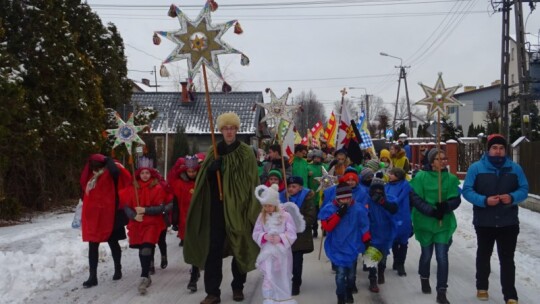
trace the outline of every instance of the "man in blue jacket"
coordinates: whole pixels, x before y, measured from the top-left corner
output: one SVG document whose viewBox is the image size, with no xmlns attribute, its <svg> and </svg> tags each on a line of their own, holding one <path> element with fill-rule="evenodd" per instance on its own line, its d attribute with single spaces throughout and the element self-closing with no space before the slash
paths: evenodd
<svg viewBox="0 0 540 304">
<path fill-rule="evenodd" d="M 521 167 L 506 157 L 507 142 L 501 134 L 493 134 L 488 137 L 487 144 L 487 153 L 469 168 L 463 186 L 463 197 L 473 204 L 473 222 L 477 236 L 476 278 L 477 296 L 478 300 L 488 300 L 489 275 L 491 270 L 490 261 L 495 241 L 497 244 L 497 249 L 500 262 L 500 271 L 502 290 L 506 304 L 518 304 L 518 298 L 515 286 L 515 271 L 514 256 L 519 230 L 518 205 L 528 197 L 528 183 Z"/>
</svg>

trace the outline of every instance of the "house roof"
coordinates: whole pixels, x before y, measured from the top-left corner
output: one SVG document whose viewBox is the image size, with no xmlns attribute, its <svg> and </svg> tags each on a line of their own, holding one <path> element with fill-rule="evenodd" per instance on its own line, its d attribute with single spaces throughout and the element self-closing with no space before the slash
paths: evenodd
<svg viewBox="0 0 540 304">
<path fill-rule="evenodd" d="M 131 103 L 135 108 L 150 107 L 159 112 L 157 119 L 153 120 L 150 126 L 152 133 L 165 133 L 168 126 L 168 132 L 172 133 L 176 132 L 178 126 L 183 125 L 187 134 L 210 134 L 210 127 L 206 102 L 205 93 L 201 92 L 196 92 L 192 95 L 195 100 L 188 102 L 181 102 L 181 92 L 154 92 L 138 93 L 132 93 Z M 262 92 L 233 92 L 227 93 L 215 92 L 211 92 L 210 97 L 214 122 L 219 115 L 226 112 L 235 112 L 240 118 L 241 124 L 238 134 L 254 134 L 257 132 L 260 119 L 265 116 L 260 107 L 255 106 L 256 102 L 263 102 L 263 97 Z"/>
</svg>

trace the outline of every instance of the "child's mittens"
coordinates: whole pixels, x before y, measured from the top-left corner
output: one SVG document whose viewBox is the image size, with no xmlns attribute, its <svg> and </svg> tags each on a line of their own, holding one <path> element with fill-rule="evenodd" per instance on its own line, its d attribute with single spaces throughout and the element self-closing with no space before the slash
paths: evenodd
<svg viewBox="0 0 540 304">
<path fill-rule="evenodd" d="M 337 216 L 342 217 L 347 213 L 348 209 L 348 205 L 344 204 L 340 205 L 339 204 L 338 210 L 336 212 Z"/>
</svg>

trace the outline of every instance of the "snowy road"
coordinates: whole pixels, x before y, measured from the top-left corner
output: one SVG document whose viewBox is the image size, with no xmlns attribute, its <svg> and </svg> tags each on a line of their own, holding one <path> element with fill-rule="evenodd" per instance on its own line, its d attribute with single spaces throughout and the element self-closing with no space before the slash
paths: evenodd
<svg viewBox="0 0 540 304">
<path fill-rule="evenodd" d="M 107 244 L 102 244 L 100 248 L 100 263 L 98 267 L 99 286 L 84 290 L 81 285 L 87 277 L 87 245 L 80 240 L 80 231 L 69 228 L 73 214 L 46 215 L 32 224 L 0 228 L 0 262 L 2 273 L 0 277 L 0 303 L 189 303 L 199 303 L 205 296 L 202 279 L 198 282 L 199 291 L 191 294 L 186 288 L 189 278 L 189 266 L 183 262 L 182 253 L 175 235 L 171 231 L 167 237 L 169 248 L 169 267 L 164 270 L 158 268 L 152 278 L 153 282 L 146 296 L 139 296 L 136 289 L 140 272 L 137 251 L 127 248 L 127 243 L 123 242 L 123 278 L 119 281 L 112 281 L 113 266 Z M 451 303 L 503 303 L 499 280 L 498 260 L 493 259 L 490 289 L 491 301 L 479 302 L 475 297 L 474 263 L 476 247 L 474 231 L 471 224 L 472 206 L 465 201 L 457 211 L 458 227 L 450 252 L 450 271 L 448 297 Z M 357 281 L 359 292 L 355 297 L 355 303 L 409 303 L 413 304 L 435 303 L 435 294 L 425 295 L 421 293 L 417 269 L 419 248 L 415 240 L 411 239 L 406 266 L 408 277 L 399 277 L 390 268 L 386 272 L 386 283 L 382 285 L 380 294 L 370 293 L 367 289 L 367 273 L 359 269 Z M 540 215 L 521 208 L 520 212 L 521 228 L 516 255 L 517 277 L 517 288 L 521 303 L 537 303 L 540 293 L 540 247 L 538 235 L 540 231 Z M 295 298 L 300 303 L 336 303 L 334 276 L 331 271 L 329 262 L 323 252 L 321 261 L 317 260 L 318 251 L 305 256 L 303 282 L 300 295 Z M 248 282 L 245 287 L 246 303 L 262 303 L 260 288 L 261 278 L 257 270 L 248 274 Z M 222 303 L 233 303 L 231 287 L 230 259 L 225 259 L 224 278 L 222 285 Z M 434 289 L 436 265 L 433 259 L 431 284 Z M 321 238 L 315 240 L 317 251 Z M 392 257 L 388 258 L 388 267 L 392 265 Z M 156 254 L 156 264 L 159 264 L 159 254 Z"/>
</svg>

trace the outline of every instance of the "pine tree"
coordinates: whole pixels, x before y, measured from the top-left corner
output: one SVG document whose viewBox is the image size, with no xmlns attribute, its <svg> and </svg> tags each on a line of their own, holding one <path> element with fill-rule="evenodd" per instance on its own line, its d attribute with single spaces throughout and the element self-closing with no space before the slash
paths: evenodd
<svg viewBox="0 0 540 304">
<path fill-rule="evenodd" d="M 171 157 L 171 163 L 174 164 L 179 157 L 184 157 L 189 154 L 190 154 L 188 141 L 187 137 L 185 133 L 185 128 L 182 126 L 178 126 L 174 139 L 173 149 Z"/>
<path fill-rule="evenodd" d="M 471 121 L 471 123 L 468 128 L 467 135 L 467 137 L 474 137 L 478 134 L 475 134 L 475 128 L 473 123 Z"/>
<path fill-rule="evenodd" d="M 539 110 L 535 103 L 531 103 L 530 107 L 531 113 L 529 116 L 529 124 L 531 132 L 531 138 L 527 138 L 531 141 L 535 141 L 540 140 L 540 120 L 538 116 Z M 520 112 L 520 106 L 515 107 L 510 113 L 511 120 L 510 127 L 510 142 L 513 142 L 522 136 L 521 129 L 521 120 L 522 120 Z"/>
<path fill-rule="evenodd" d="M 406 129 L 405 123 L 401 123 L 395 132 L 393 137 L 395 141 L 396 140 L 398 139 L 400 134 L 405 133 L 403 134 L 408 134 L 407 127 Z"/>
<path fill-rule="evenodd" d="M 11 118 L 18 117 L 17 124 L 3 123 L 12 133 L 26 139 L 26 151 L 21 151 L 15 136 L 10 139 L 10 143 L 2 153 L 10 158 L 9 163 L 0 172 L 6 194 L 17 199 L 27 208 L 41 210 L 63 200 L 76 197 L 80 194 L 79 175 L 84 160 L 89 153 L 99 152 L 105 140 L 100 133 L 105 129 L 106 106 L 113 106 L 126 101 L 129 96 L 127 73 L 121 38 L 114 30 L 105 28 L 87 5 L 75 0 L 64 0 L 50 1 L 29 0 L 25 1 L 3 1 L 0 12 L 5 44 L 5 51 L 19 67 L 21 80 L 9 101 L 15 106 L 9 114 Z"/>
</svg>

